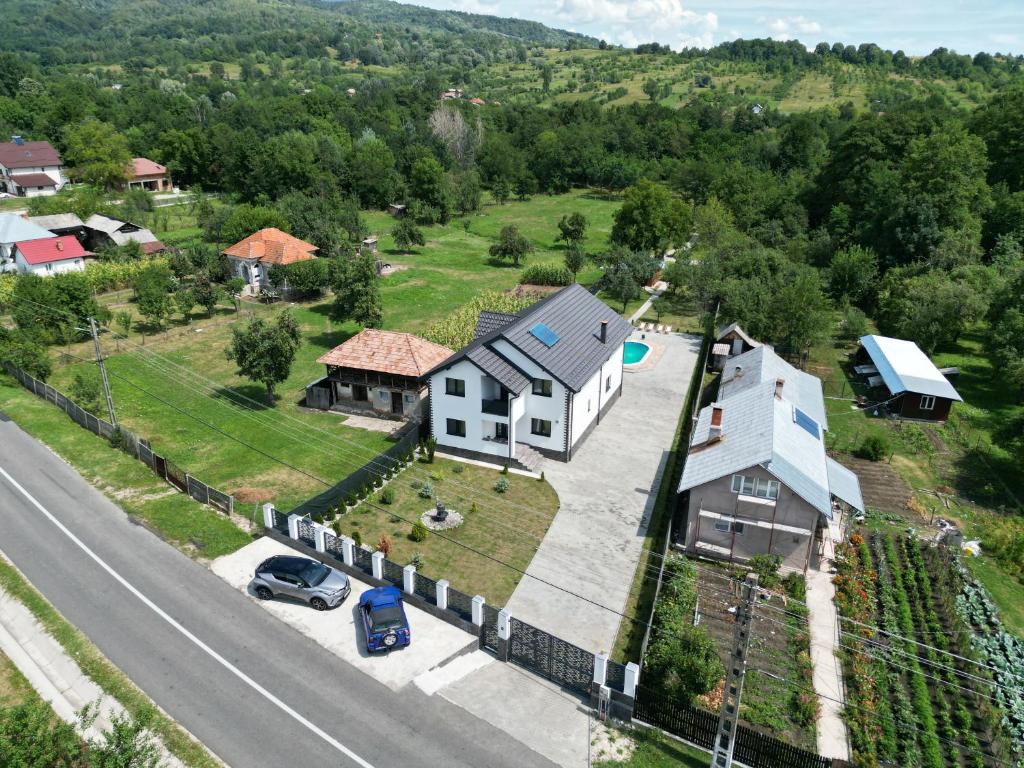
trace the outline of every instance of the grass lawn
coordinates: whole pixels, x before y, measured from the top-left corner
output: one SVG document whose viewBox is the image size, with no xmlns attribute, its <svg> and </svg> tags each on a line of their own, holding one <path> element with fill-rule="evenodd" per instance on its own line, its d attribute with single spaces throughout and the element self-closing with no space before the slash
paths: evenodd
<svg viewBox="0 0 1024 768">
<path fill-rule="evenodd" d="M 335 525 L 340 534 L 352 536 L 358 532 L 362 543 L 376 547 L 384 534 L 393 542 L 389 558 L 398 563 L 410 563 L 417 554 L 421 559 L 420 572 L 433 579 L 447 578 L 454 588 L 470 594 L 482 594 L 491 605 L 504 606 L 521 577 L 519 572 L 464 548 L 469 547 L 525 571 L 558 508 L 557 494 L 547 482 L 511 473 L 505 477 L 509 483 L 509 490 L 500 495 L 493 488 L 502 476 L 498 470 L 460 463 L 437 457 L 432 465 L 416 462 L 390 482 L 395 497 L 392 505 L 382 505 L 376 493 L 373 503 L 387 512 L 362 504 L 339 518 Z M 419 496 L 424 483 L 429 483 L 448 510 L 462 514 L 466 520 L 460 527 L 443 533 L 447 540 L 431 533 L 422 543 L 409 539 L 413 522 L 425 512 L 434 508 L 434 500 Z"/>
<path fill-rule="evenodd" d="M 663 735 L 660 731 L 644 728 L 638 728 L 626 735 L 621 735 L 613 741 L 608 754 L 600 750 L 595 757 L 594 768 L 706 768 L 710 760 L 709 754 Z M 632 754 L 627 758 L 616 759 L 616 743 L 629 739 L 635 744 Z"/>
<path fill-rule="evenodd" d="M 250 542 L 251 538 L 221 514 L 175 491 L 151 472 L 144 464 L 113 448 L 104 440 L 81 428 L 53 405 L 28 392 L 7 375 L 0 375 L 0 409 L 9 415 L 24 430 L 46 444 L 128 513 L 138 518 L 159 535 L 194 555 L 211 558 L 232 552 Z"/>
<path fill-rule="evenodd" d="M 161 710 L 125 675 L 107 659 L 85 635 L 67 621 L 20 573 L 4 559 L 0 558 L 0 587 L 26 606 L 50 635 L 55 638 L 69 656 L 73 658 L 83 672 L 106 693 L 118 700 L 129 714 L 136 717 L 149 716 L 151 731 L 162 740 L 169 751 L 190 768 L 216 768 L 222 765 L 207 750 Z M 24 693 L 18 674 L 8 686 L 14 695 L 35 696 L 34 690 Z M 4 657 L 0 656 L 0 703 L 3 703 L 4 678 L 3 671 Z"/>
<path fill-rule="evenodd" d="M 0 709 L 19 705 L 37 696 L 28 682 L 7 656 L 0 652 Z"/>
<path fill-rule="evenodd" d="M 1022 599 L 1020 583 L 1008 578 L 1006 574 L 992 558 L 985 556 L 965 558 L 966 564 L 972 573 L 988 591 L 1000 610 L 1000 618 L 1006 630 L 1024 638 L 1024 599 Z"/>
</svg>

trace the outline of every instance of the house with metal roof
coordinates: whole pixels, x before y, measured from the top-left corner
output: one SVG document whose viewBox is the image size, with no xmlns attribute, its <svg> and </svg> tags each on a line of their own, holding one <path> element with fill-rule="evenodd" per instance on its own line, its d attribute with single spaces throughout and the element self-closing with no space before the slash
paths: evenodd
<svg viewBox="0 0 1024 768">
<path fill-rule="evenodd" d="M 399 419 L 405 419 L 420 415 L 421 406 L 427 395 L 427 384 L 422 378 L 425 373 L 453 355 L 451 349 L 411 334 L 373 329 L 365 329 L 320 357 L 317 362 L 326 365 L 327 375 L 306 387 L 306 403 L 309 407 L 347 411 L 371 412 Z"/>
<path fill-rule="evenodd" d="M 692 435 L 679 488 L 687 514 L 683 544 L 687 553 L 742 563 L 759 554 L 779 555 L 785 568 L 804 570 L 818 557 L 830 557 L 834 544 L 842 540 L 843 513 L 848 509 L 865 510 L 857 476 L 825 454 L 825 428 L 811 387 L 787 371 L 787 376 L 752 376 L 736 386 L 722 382 L 717 401 L 701 410 Z"/>
<path fill-rule="evenodd" d="M 828 427 L 822 385 L 820 379 L 797 368 L 783 359 L 769 345 L 759 345 L 726 361 L 719 383 L 719 399 L 725 399 L 736 393 L 766 382 L 784 382 L 787 398 L 807 413 L 827 431 Z"/>
<path fill-rule="evenodd" d="M 627 321 L 581 286 L 575 284 L 562 289 L 514 315 L 488 312 L 480 314 L 474 340 L 426 374 L 430 395 L 431 430 L 439 445 L 450 452 L 534 468 L 543 455 L 567 462 L 620 396 L 622 389 L 624 344 L 633 330 Z"/>
<path fill-rule="evenodd" d="M 15 271 L 14 244 L 20 241 L 27 241 L 52 238 L 52 233 L 45 228 L 19 215 L 7 213 L 0 213 L 0 272 Z"/>
<path fill-rule="evenodd" d="M 19 272 L 48 276 L 62 272 L 85 271 L 86 259 L 93 257 L 93 253 L 86 251 L 74 236 L 66 235 L 18 242 L 14 244 L 13 251 L 15 263 Z"/>
<path fill-rule="evenodd" d="M 963 400 L 947 378 L 913 341 L 873 335 L 860 338 L 861 348 L 856 356 L 862 364 L 855 366 L 855 372 L 866 377 L 870 386 L 883 390 L 881 399 L 889 401 L 885 407 L 888 412 L 901 418 L 931 421 L 946 421 L 954 402 Z"/>
</svg>

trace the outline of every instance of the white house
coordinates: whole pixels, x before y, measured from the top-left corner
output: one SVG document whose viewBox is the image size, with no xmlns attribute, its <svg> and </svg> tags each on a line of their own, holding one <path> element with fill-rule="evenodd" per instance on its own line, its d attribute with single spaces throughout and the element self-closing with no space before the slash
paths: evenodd
<svg viewBox="0 0 1024 768">
<path fill-rule="evenodd" d="M 267 228 L 260 230 L 226 249 L 223 253 L 228 257 L 235 275 L 244 281 L 243 293 L 253 295 L 270 286 L 269 272 L 273 266 L 284 266 L 301 261 L 313 259 L 318 248 L 307 242 L 294 237 L 276 228 Z"/>
<path fill-rule="evenodd" d="M 473 341 L 423 376 L 429 383 L 432 434 L 445 450 L 464 455 L 473 455 L 531 466 L 539 460 L 535 452 L 567 462 L 622 392 L 623 345 L 633 329 L 621 316 L 576 283 L 513 315 L 481 312 Z"/>
<path fill-rule="evenodd" d="M 62 272 L 85 271 L 86 259 L 95 256 L 84 248 L 74 236 L 68 235 L 20 242 L 14 244 L 14 256 L 17 270 L 22 273 L 31 273 L 46 276 Z"/>
<path fill-rule="evenodd" d="M 18 196 L 29 197 L 55 194 L 67 182 L 61 158 L 56 149 L 48 141 L 25 141 L 19 136 L 14 136 L 10 143 L 0 143 L 0 190 Z"/>
<path fill-rule="evenodd" d="M 17 242 L 51 238 L 53 234 L 45 228 L 21 216 L 14 214 L 0 214 L 0 272 L 15 271 L 14 246 Z"/>
</svg>

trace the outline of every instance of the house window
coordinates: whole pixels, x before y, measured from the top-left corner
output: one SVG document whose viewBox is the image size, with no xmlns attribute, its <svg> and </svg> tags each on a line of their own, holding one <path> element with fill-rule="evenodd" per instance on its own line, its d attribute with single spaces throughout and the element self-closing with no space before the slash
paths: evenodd
<svg viewBox="0 0 1024 768">
<path fill-rule="evenodd" d="M 747 495 L 753 495 L 755 490 L 755 478 L 741 475 L 734 475 L 732 478 L 732 492 Z"/>
<path fill-rule="evenodd" d="M 920 398 L 920 409 L 928 411 L 933 410 L 935 406 L 935 396 L 923 395 Z"/>
<path fill-rule="evenodd" d="M 465 397 L 465 381 L 461 379 L 446 378 L 446 394 L 461 397 Z"/>
<path fill-rule="evenodd" d="M 452 436 L 465 437 L 466 435 L 466 423 L 462 420 L 447 418 L 447 434 Z"/>
<path fill-rule="evenodd" d="M 761 478 L 756 479 L 755 495 L 762 498 L 773 499 L 777 499 L 780 485 L 778 481 L 768 480 Z"/>
<path fill-rule="evenodd" d="M 545 397 L 552 397 L 552 380 L 546 379 L 534 379 L 532 389 L 533 394 Z"/>
<path fill-rule="evenodd" d="M 407 403 L 414 403 L 416 400 L 416 395 L 411 393 L 406 393 L 404 396 L 404 401 Z"/>
<path fill-rule="evenodd" d="M 734 533 L 737 535 L 742 535 L 744 531 L 744 523 L 719 519 L 715 521 L 715 530 L 722 533 Z"/>
<path fill-rule="evenodd" d="M 379 398 L 381 402 L 390 402 L 390 391 L 386 390 L 379 390 Z"/>
<path fill-rule="evenodd" d="M 546 437 L 551 437 L 551 421 L 542 419 L 532 418 L 531 421 L 531 434 Z"/>
<path fill-rule="evenodd" d="M 606 392 L 610 391 L 612 382 L 612 378 L 610 374 L 606 379 Z"/>
</svg>

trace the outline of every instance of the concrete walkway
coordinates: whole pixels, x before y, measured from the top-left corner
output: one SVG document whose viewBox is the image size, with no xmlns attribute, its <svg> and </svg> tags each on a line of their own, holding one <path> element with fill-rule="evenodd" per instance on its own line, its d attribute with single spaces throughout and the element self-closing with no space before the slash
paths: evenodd
<svg viewBox="0 0 1024 768">
<path fill-rule="evenodd" d="M 812 566 L 807 572 L 807 597 L 811 660 L 813 665 L 813 686 L 819 698 L 819 712 L 817 722 L 817 750 L 820 755 L 848 761 L 850 754 L 847 730 L 842 716 L 843 706 L 838 702 L 845 701 L 841 664 L 838 655 L 838 620 L 834 599 L 835 591 L 830 572 Z M 827 567 L 829 562 L 824 560 L 821 567 Z"/>
<path fill-rule="evenodd" d="M 0 649 L 26 678 L 42 699 L 50 705 L 58 717 L 77 728 L 82 736 L 90 740 L 101 740 L 105 732 L 111 730 L 113 718 L 125 715 L 125 710 L 117 700 L 106 694 L 91 679 L 86 676 L 58 642 L 48 633 L 25 606 L 0 588 Z M 87 705 L 95 705 L 97 718 L 90 727 L 82 729 L 78 720 L 78 712 Z M 184 764 L 164 749 L 162 764 L 166 768 L 179 768 Z"/>
<path fill-rule="evenodd" d="M 544 474 L 559 495 L 560 509 L 507 606 L 513 616 L 590 651 L 612 650 L 642 547 L 644 535 L 699 350 L 700 338 L 693 336 L 648 334 L 646 341 L 653 347 L 662 347 L 662 356 L 652 369 L 625 372 L 622 396 L 596 427 L 570 462 L 545 461 Z M 537 578 L 557 586 L 552 588 Z"/>
</svg>

